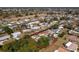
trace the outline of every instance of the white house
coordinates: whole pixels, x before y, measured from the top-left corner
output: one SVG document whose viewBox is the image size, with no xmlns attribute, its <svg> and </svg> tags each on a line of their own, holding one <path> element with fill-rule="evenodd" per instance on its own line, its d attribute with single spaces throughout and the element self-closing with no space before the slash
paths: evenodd
<svg viewBox="0 0 79 59">
<path fill-rule="evenodd" d="M 69 33 L 70 34 L 79 36 L 79 32 L 72 30 L 70 30 Z"/>
<path fill-rule="evenodd" d="M 37 35 L 32 36 L 30 37 L 35 40 L 37 42 L 38 41 L 40 37 Z"/>
<path fill-rule="evenodd" d="M 10 38 L 10 35 L 5 35 L 0 37 L 0 41 L 3 41 Z"/>
<path fill-rule="evenodd" d="M 3 29 L 0 29 L 0 32 L 4 32 Z"/>
<path fill-rule="evenodd" d="M 26 32 L 31 32 L 31 29 L 24 29 L 21 31 L 25 33 Z"/>
<path fill-rule="evenodd" d="M 23 21 L 28 22 L 30 21 L 30 19 L 26 19 Z"/>
<path fill-rule="evenodd" d="M 31 27 L 32 30 L 37 30 L 41 28 L 38 26 L 34 26 L 36 27 Z"/>
<path fill-rule="evenodd" d="M 13 33 L 12 34 L 13 38 L 18 40 L 19 39 L 20 39 L 21 32 L 15 32 Z"/>
<path fill-rule="evenodd" d="M 78 45 L 74 43 L 70 42 L 68 42 L 67 44 L 66 42 L 66 47 L 68 50 L 76 52 L 78 47 Z"/>
<path fill-rule="evenodd" d="M 63 29 L 63 25 L 59 25 L 59 29 Z"/>
<path fill-rule="evenodd" d="M 0 41 L 0 45 L 3 45 L 3 42 L 5 41 Z"/>
<path fill-rule="evenodd" d="M 53 34 L 54 39 L 55 38 L 58 38 L 58 34 Z"/>
</svg>

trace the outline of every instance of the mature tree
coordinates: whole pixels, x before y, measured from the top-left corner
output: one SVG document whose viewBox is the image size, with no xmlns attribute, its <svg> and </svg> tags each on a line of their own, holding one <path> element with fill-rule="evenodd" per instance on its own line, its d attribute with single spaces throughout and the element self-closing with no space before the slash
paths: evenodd
<svg viewBox="0 0 79 59">
<path fill-rule="evenodd" d="M 3 51 L 10 52 L 14 52 L 18 50 L 18 46 L 19 46 L 17 41 L 14 41 L 3 45 L 2 50 Z"/>
<path fill-rule="evenodd" d="M 10 34 L 13 33 L 13 30 L 7 26 L 4 26 L 3 29 L 6 33 Z"/>
<path fill-rule="evenodd" d="M 2 48 L 2 51 L 5 51 L 10 52 L 8 51 L 14 52 L 18 51 L 22 52 L 26 51 L 27 52 L 34 52 L 40 50 L 37 48 L 37 44 L 35 40 L 31 39 L 30 35 L 29 37 L 25 35 L 24 37 L 19 40 L 16 40 L 7 44 L 4 44 Z"/>
<path fill-rule="evenodd" d="M 38 47 L 41 48 L 45 47 L 49 45 L 49 39 L 50 41 L 49 37 L 43 36 L 41 36 L 37 43 Z"/>
</svg>

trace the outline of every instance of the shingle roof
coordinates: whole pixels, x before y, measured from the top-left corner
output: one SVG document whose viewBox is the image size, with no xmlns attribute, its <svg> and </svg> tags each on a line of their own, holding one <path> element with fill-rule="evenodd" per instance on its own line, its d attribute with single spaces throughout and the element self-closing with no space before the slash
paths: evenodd
<svg viewBox="0 0 79 59">
<path fill-rule="evenodd" d="M 68 35 L 67 40 L 72 41 L 78 41 L 79 39 L 77 36 L 72 35 Z"/>
</svg>

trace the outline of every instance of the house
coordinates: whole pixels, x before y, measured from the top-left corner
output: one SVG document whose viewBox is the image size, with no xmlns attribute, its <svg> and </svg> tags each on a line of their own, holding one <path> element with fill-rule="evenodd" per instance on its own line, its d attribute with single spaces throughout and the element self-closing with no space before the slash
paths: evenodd
<svg viewBox="0 0 79 59">
<path fill-rule="evenodd" d="M 0 29 L 0 32 L 2 32 L 2 29 Z"/>
<path fill-rule="evenodd" d="M 70 42 L 69 42 L 67 43 L 66 43 L 65 47 L 69 50 L 73 52 L 77 52 L 78 45 L 74 43 Z"/>
<path fill-rule="evenodd" d="M 22 32 L 15 32 L 13 33 L 12 34 L 13 38 L 17 40 L 20 39 L 21 33 Z"/>
<path fill-rule="evenodd" d="M 58 21 L 54 21 L 49 24 L 52 25 L 58 24 Z"/>
<path fill-rule="evenodd" d="M 42 25 L 40 26 L 48 26 L 48 23 L 44 22 L 40 24 Z"/>
<path fill-rule="evenodd" d="M 79 32 L 79 27 L 77 27 L 76 26 L 75 31 Z"/>
<path fill-rule="evenodd" d="M 3 41 L 10 38 L 10 35 L 4 35 L 0 36 L 0 41 Z"/>
<path fill-rule="evenodd" d="M 58 30 L 59 29 L 51 29 L 53 33 L 56 33 Z"/>
<path fill-rule="evenodd" d="M 8 26 L 12 26 L 12 24 L 7 24 Z"/>
<path fill-rule="evenodd" d="M 13 21 L 9 23 L 13 24 L 16 23 L 14 22 L 16 21 Z"/>
<path fill-rule="evenodd" d="M 30 24 L 39 24 L 41 22 L 37 21 L 32 22 L 28 23 L 28 24 L 32 25 Z"/>
<path fill-rule="evenodd" d="M 73 35 L 68 35 L 66 39 L 67 40 L 73 42 L 75 42 L 79 41 L 79 38 L 77 36 Z"/>
<path fill-rule="evenodd" d="M 54 51 L 56 52 L 70 52 L 64 47 L 60 47 L 56 50 Z"/>
<path fill-rule="evenodd" d="M 41 36 L 45 35 L 43 36 L 48 36 L 49 34 L 49 32 L 48 31 L 45 31 L 41 32 L 37 35 Z"/>
<path fill-rule="evenodd" d="M 28 22 L 30 21 L 30 19 L 26 19 L 23 21 Z"/>
<path fill-rule="evenodd" d="M 10 27 L 9 28 L 13 29 L 17 28 L 17 25 L 15 24 L 6 24 Z"/>
<path fill-rule="evenodd" d="M 37 35 L 34 35 L 30 37 L 35 40 L 37 42 L 40 38 L 41 37 Z"/>
<path fill-rule="evenodd" d="M 5 41 L 7 41 L 9 40 L 4 40 L 4 41 L 0 41 L 0 46 L 3 46 Z"/>
<path fill-rule="evenodd" d="M 39 26 L 35 26 L 30 28 L 33 30 L 37 30 L 41 28 Z"/>
<path fill-rule="evenodd" d="M 23 23 L 20 25 L 21 29 L 27 29 L 27 24 Z"/>
<path fill-rule="evenodd" d="M 59 24 L 65 24 L 67 22 L 65 20 L 61 20 Z"/>
<path fill-rule="evenodd" d="M 58 38 L 58 34 L 53 34 L 54 39 L 55 38 Z"/>
<path fill-rule="evenodd" d="M 40 27 L 37 25 L 41 22 L 37 21 L 34 21 L 36 22 L 32 22 L 28 23 L 28 25 L 31 29 L 35 27 L 35 28 Z"/>
<path fill-rule="evenodd" d="M 23 33 L 27 32 L 31 32 L 31 29 L 23 29 L 22 31 Z"/>
<path fill-rule="evenodd" d="M 63 26 L 65 25 L 61 24 L 63 25 L 59 25 L 59 29 L 63 29 L 64 27 Z"/>
<path fill-rule="evenodd" d="M 0 33 L 4 33 L 5 32 L 1 27 L 0 29 Z"/>
<path fill-rule="evenodd" d="M 63 30 L 59 29 L 55 32 L 58 34 L 62 32 L 62 31 Z"/>
<path fill-rule="evenodd" d="M 38 19 L 33 18 L 32 17 L 31 22 L 34 22 L 38 20 Z"/>
<path fill-rule="evenodd" d="M 74 35 L 79 36 L 79 32 L 78 32 L 74 30 L 70 30 L 69 33 L 70 34 Z"/>
<path fill-rule="evenodd" d="M 49 36 L 52 37 L 54 33 L 52 30 L 48 30 Z"/>
<path fill-rule="evenodd" d="M 18 22 L 16 22 L 17 25 L 18 23 L 18 25 L 22 23 Z"/>
</svg>

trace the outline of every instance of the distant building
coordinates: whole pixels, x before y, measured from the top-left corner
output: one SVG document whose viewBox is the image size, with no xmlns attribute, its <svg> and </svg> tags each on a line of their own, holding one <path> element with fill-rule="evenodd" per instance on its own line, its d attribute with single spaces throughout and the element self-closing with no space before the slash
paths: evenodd
<svg viewBox="0 0 79 59">
<path fill-rule="evenodd" d="M 67 40 L 73 42 L 78 42 L 79 41 L 79 37 L 78 37 L 74 35 L 68 35 L 66 39 Z"/>
<path fill-rule="evenodd" d="M 0 41 L 0 44 L 1 46 L 4 45 L 4 43 L 3 45 L 4 41 Z"/>
<path fill-rule="evenodd" d="M 36 41 L 36 42 L 41 38 L 37 35 L 32 36 L 30 37 Z"/>
<path fill-rule="evenodd" d="M 2 35 L 4 36 L 0 36 L 0 41 L 3 41 L 10 38 L 10 35 Z"/>
<path fill-rule="evenodd" d="M 15 32 L 13 33 L 12 34 L 13 38 L 18 40 L 19 38 L 20 40 L 21 32 Z"/>
<path fill-rule="evenodd" d="M 69 33 L 70 34 L 74 35 L 79 36 L 79 32 L 72 30 L 70 30 Z"/>
<path fill-rule="evenodd" d="M 23 33 L 27 32 L 31 32 L 31 29 L 23 29 L 22 31 Z"/>
</svg>

